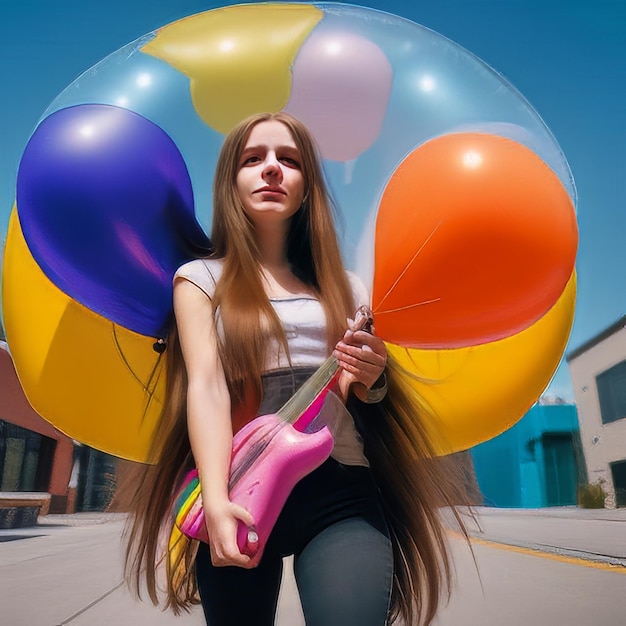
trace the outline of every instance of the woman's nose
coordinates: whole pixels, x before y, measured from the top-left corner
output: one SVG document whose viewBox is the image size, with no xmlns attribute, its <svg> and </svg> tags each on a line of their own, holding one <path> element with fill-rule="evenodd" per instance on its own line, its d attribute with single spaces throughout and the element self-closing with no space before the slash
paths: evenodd
<svg viewBox="0 0 626 626">
<path fill-rule="evenodd" d="M 278 161 L 275 156 L 268 156 L 263 170 L 263 175 L 264 179 L 270 178 L 273 179 L 282 179 L 282 170 Z"/>
</svg>

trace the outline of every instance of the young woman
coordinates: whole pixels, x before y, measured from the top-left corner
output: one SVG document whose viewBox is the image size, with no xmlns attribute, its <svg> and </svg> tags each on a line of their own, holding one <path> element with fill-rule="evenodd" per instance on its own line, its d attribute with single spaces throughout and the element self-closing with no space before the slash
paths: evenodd
<svg viewBox="0 0 626 626">
<path fill-rule="evenodd" d="M 307 129 L 293 117 L 282 113 L 253 116 L 237 126 L 226 138 L 215 173 L 211 254 L 181 266 L 174 279 L 175 322 L 167 345 L 168 387 L 163 416 L 155 443 L 156 465 L 146 469 L 137 491 L 129 534 L 128 564 L 137 585 L 145 574 L 150 598 L 157 603 L 155 568 L 164 551 L 158 536 L 171 526 L 171 498 L 183 474 L 193 463 L 198 468 L 210 545 L 191 542 L 180 567 L 168 571 L 167 604 L 177 611 L 188 606 L 199 595 L 209 625 L 273 625 L 284 556 L 294 555 L 295 574 L 307 625 L 381 626 L 400 614 L 407 624 L 429 623 L 436 612 L 442 589 L 449 589 L 450 569 L 443 526 L 438 511 L 441 506 L 459 504 L 456 477 L 434 454 L 412 404 L 398 384 L 383 341 L 368 332 L 346 330 L 346 320 L 369 299 L 361 282 L 343 268 L 320 162 Z M 249 512 L 229 500 L 227 486 L 233 433 L 257 415 L 275 412 L 332 352 L 342 368 L 336 391 L 335 444 L 331 458 L 297 484 L 281 513 L 260 560 L 240 553 L 236 540 L 237 522 L 255 525 Z"/>
</svg>

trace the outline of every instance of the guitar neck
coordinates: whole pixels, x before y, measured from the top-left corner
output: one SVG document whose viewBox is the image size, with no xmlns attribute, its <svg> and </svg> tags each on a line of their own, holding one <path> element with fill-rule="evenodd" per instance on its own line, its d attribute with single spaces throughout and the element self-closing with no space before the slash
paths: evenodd
<svg viewBox="0 0 626 626">
<path fill-rule="evenodd" d="M 282 407 L 278 410 L 277 415 L 284 421 L 291 424 L 295 423 L 303 414 L 318 398 L 323 391 L 334 384 L 335 380 L 339 373 L 339 365 L 337 360 L 331 356 L 325 361 Z"/>
<path fill-rule="evenodd" d="M 330 356 L 288 401 L 278 410 L 277 415 L 287 423 L 293 424 L 318 400 L 323 392 L 335 383 L 339 375 L 339 364 L 336 358 Z M 349 319 L 351 331 L 365 330 L 367 332 L 372 332 L 373 315 L 368 306 L 362 306 L 357 309 L 354 322 Z"/>
</svg>

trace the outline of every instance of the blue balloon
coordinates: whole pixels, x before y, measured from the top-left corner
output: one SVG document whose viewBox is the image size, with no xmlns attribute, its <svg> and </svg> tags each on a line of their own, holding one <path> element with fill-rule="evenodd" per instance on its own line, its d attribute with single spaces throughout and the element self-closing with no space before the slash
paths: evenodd
<svg viewBox="0 0 626 626">
<path fill-rule="evenodd" d="M 133 331 L 150 336 L 163 336 L 172 309 L 171 282 L 176 268 L 210 243 L 195 217 L 192 186 L 185 162 L 176 145 L 161 128 L 138 114 L 115 106 L 92 104 L 75 106 L 56 111 L 42 121 L 28 143 L 20 163 L 17 181 L 17 208 L 24 237 L 35 260 L 50 280 L 67 295 L 99 314 Z"/>
</svg>

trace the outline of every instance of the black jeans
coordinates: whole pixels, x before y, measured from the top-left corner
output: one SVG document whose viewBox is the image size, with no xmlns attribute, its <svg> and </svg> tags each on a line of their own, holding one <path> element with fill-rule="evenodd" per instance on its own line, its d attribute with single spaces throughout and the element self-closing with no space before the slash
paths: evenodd
<svg viewBox="0 0 626 626">
<path fill-rule="evenodd" d="M 196 561 L 197 580 L 208 626 L 272 626 L 274 622 L 284 556 L 294 555 L 294 571 L 307 626 L 383 626 L 387 619 L 393 576 L 393 554 L 387 526 L 380 504 L 378 490 L 367 467 L 344 465 L 330 458 L 320 467 L 298 483 L 289 497 L 266 546 L 264 554 L 258 566 L 251 570 L 234 567 L 212 567 L 208 546 L 201 544 Z M 291 372 L 284 376 L 281 395 L 289 397 L 294 378 Z M 272 402 L 280 406 L 285 400 L 272 393 Z M 307 379 L 309 372 L 297 372 L 299 378 Z M 273 382 L 269 386 L 276 386 L 276 376 L 272 375 Z"/>
</svg>

